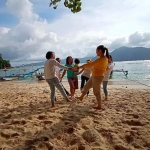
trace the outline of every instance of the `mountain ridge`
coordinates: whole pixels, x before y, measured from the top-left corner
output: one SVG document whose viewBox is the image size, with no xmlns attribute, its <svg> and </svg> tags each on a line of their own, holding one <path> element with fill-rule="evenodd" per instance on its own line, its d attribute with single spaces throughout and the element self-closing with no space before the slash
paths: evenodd
<svg viewBox="0 0 150 150">
<path fill-rule="evenodd" d="M 150 48 L 142 47 L 129 47 L 123 46 L 121 47 L 120 47 L 114 50 L 110 53 L 112 55 L 113 59 L 113 61 L 129 61 L 144 60 L 150 60 Z M 80 63 L 85 63 L 87 59 L 95 60 L 97 57 L 98 56 L 92 57 L 94 56 L 89 57 L 91 56 L 87 57 L 79 58 L 80 59 Z M 42 65 L 40 66 L 44 65 L 44 63 L 45 61 L 37 63 L 33 63 L 33 65 L 39 66 Z M 67 59 L 61 59 L 61 64 L 65 64 L 66 60 Z M 28 66 L 32 64 L 30 64 L 25 64 L 25 66 Z"/>
</svg>

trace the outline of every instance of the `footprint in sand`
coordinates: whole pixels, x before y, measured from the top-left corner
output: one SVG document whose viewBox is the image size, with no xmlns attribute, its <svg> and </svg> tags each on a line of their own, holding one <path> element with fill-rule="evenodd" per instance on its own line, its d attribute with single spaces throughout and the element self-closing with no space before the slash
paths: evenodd
<svg viewBox="0 0 150 150">
<path fill-rule="evenodd" d="M 38 118 L 39 120 L 43 120 L 47 118 L 46 117 L 45 115 L 39 115 Z"/>
<path fill-rule="evenodd" d="M 15 119 L 17 120 L 12 120 L 10 123 L 10 125 L 21 124 L 21 125 L 25 125 L 27 123 L 26 120 L 19 120 Z"/>
<path fill-rule="evenodd" d="M 52 124 L 54 122 L 49 120 L 45 120 L 43 121 L 42 122 L 42 123 L 47 124 Z"/>
<path fill-rule="evenodd" d="M 139 115 L 137 114 L 128 114 L 126 115 L 133 116 L 133 118 L 138 119 L 139 117 Z"/>
<path fill-rule="evenodd" d="M 138 120 L 126 120 L 122 122 L 125 123 L 129 125 L 130 126 L 141 126 L 145 125 Z"/>
<path fill-rule="evenodd" d="M 1 137 L 8 139 L 8 138 L 15 137 L 21 135 L 19 133 L 15 132 L 11 129 L 6 129 L 1 132 Z"/>
<path fill-rule="evenodd" d="M 6 119 L 10 119 L 11 118 L 11 114 L 9 114 L 3 117 Z"/>
</svg>

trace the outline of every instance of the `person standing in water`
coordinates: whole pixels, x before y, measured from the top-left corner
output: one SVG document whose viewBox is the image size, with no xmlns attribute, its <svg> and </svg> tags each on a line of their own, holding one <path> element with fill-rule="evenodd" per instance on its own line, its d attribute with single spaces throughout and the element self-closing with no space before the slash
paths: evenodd
<svg viewBox="0 0 150 150">
<path fill-rule="evenodd" d="M 78 68 L 85 68 L 83 69 L 87 68 L 92 67 L 92 75 L 85 85 L 83 89 L 82 94 L 81 93 L 80 97 L 75 97 L 78 99 L 82 101 L 84 97 L 88 91 L 89 89 L 93 87 L 93 92 L 97 100 L 98 105 L 95 107 L 92 108 L 96 109 L 100 109 L 102 108 L 101 99 L 101 94 L 100 90 L 101 84 L 103 80 L 104 76 L 104 74 L 107 68 L 108 60 L 109 56 L 108 49 L 102 45 L 101 45 L 96 48 L 96 53 L 98 57 L 99 55 L 99 58 L 90 63 L 86 64 L 83 65 Z M 105 54 L 106 52 L 106 56 Z"/>
</svg>

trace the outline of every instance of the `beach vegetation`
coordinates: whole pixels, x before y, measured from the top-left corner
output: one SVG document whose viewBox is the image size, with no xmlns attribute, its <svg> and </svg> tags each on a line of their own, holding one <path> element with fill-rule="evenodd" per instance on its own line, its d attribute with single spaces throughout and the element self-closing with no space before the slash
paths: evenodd
<svg viewBox="0 0 150 150">
<path fill-rule="evenodd" d="M 0 69 L 7 67 L 11 67 L 10 61 L 9 60 L 5 60 L 2 58 L 2 54 L 0 54 Z"/>
</svg>

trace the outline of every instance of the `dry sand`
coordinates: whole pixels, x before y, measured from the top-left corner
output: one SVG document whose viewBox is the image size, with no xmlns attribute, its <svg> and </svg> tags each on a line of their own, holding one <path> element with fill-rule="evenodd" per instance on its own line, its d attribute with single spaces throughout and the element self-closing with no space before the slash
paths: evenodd
<svg viewBox="0 0 150 150">
<path fill-rule="evenodd" d="M 74 102 L 70 104 L 65 102 L 59 92 L 57 91 L 57 108 L 50 108 L 51 104 L 50 103 L 49 88 L 45 81 L 38 83 L 29 83 L 7 82 L 0 82 L 0 150 L 49 150 L 53 149 L 58 150 L 126 150 L 150 150 L 150 89 L 128 88 L 128 86 L 121 86 L 121 88 L 115 87 L 109 87 L 109 100 L 104 102 L 103 103 L 104 110 L 95 110 L 91 108 L 96 102 L 91 90 L 88 98 L 84 98 L 83 102 Z M 78 89 L 75 95 L 80 95 L 80 91 Z M 69 89 L 67 83 L 66 85 L 67 89 Z"/>
</svg>

